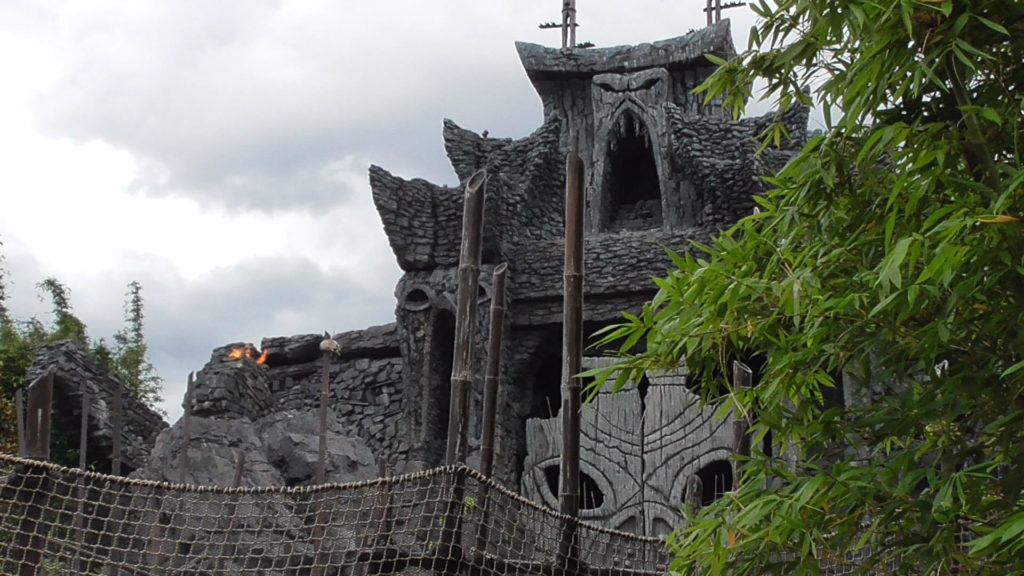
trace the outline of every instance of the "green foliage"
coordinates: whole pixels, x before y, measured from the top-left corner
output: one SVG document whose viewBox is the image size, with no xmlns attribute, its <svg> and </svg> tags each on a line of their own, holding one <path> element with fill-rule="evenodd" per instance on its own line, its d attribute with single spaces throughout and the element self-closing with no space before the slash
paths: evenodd
<svg viewBox="0 0 1024 576">
<path fill-rule="evenodd" d="M 156 407 L 161 400 L 162 380 L 148 359 L 148 349 L 144 339 L 144 321 L 143 302 L 141 294 L 141 284 L 135 280 L 129 283 L 124 306 L 124 318 L 125 326 L 114 335 L 115 349 L 109 364 L 114 374 L 120 377 L 136 397 L 152 407 Z"/>
<path fill-rule="evenodd" d="M 70 289 L 52 276 L 37 284 L 37 288 L 49 297 L 53 307 L 53 325 L 48 327 L 34 317 L 24 320 L 12 318 L 6 305 L 8 275 L 0 252 L 0 451 L 13 452 L 15 436 L 13 398 L 16 390 L 26 385 L 26 376 L 39 348 L 50 343 L 69 339 L 88 347 L 90 343 L 85 325 L 72 311 Z M 143 301 L 141 295 L 141 283 L 129 282 L 124 309 L 124 327 L 114 335 L 115 349 L 111 348 L 102 338 L 89 348 L 98 365 L 123 381 L 137 398 L 156 410 L 160 400 L 162 380 L 148 359 L 148 352 L 143 333 Z M 64 460 L 72 463 L 77 461 L 77 454 L 64 454 Z M 60 431 L 54 431 L 54 444 L 61 444 Z M 71 445 L 69 440 L 62 443 Z"/>
<path fill-rule="evenodd" d="M 678 558 L 673 570 L 712 574 L 816 574 L 822 560 L 838 562 L 854 574 L 878 570 L 898 560 L 900 574 L 1024 574 L 1024 355 L 1024 177 L 1021 150 L 1024 97 L 1024 4 L 999 0 L 776 0 L 752 5 L 762 20 L 751 32 L 751 49 L 724 65 L 700 90 L 741 113 L 756 79 L 767 80 L 767 95 L 783 110 L 806 103 L 810 85 L 826 114 L 827 129 L 770 182 L 775 189 L 759 201 L 760 209 L 695 254 L 673 255 L 677 269 L 658 281 L 659 293 L 642 313 L 607 333 L 605 343 L 621 342 L 624 363 L 598 374 L 597 386 L 687 364 L 707 401 L 718 401 L 738 415 L 753 415 L 754 444 L 770 437 L 776 455 L 757 453 L 746 463 L 739 489 L 695 516 L 671 538 Z M 729 390 L 728 362 L 756 355 L 766 360 L 759 386 L 749 391 Z M 823 399 L 843 373 L 849 402 L 837 408 Z"/>
<path fill-rule="evenodd" d="M 85 346 L 89 344 L 85 324 L 72 313 L 70 301 L 70 289 L 54 277 L 48 277 L 36 286 L 41 290 L 49 295 L 53 306 L 54 322 L 54 328 L 50 336 L 51 341 L 55 341 L 69 339 Z"/>
</svg>

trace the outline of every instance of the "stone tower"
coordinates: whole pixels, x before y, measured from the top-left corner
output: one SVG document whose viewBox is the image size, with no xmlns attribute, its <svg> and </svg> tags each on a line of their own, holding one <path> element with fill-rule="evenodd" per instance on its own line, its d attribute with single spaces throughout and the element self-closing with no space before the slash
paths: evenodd
<svg viewBox="0 0 1024 576">
<path fill-rule="evenodd" d="M 584 160 L 587 222 L 585 245 L 585 328 L 588 333 L 620 320 L 622 311 L 636 312 L 655 292 L 650 277 L 664 275 L 670 266 L 665 247 L 685 252 L 693 241 L 703 242 L 753 209 L 753 196 L 765 191 L 761 178 L 780 168 L 805 141 L 807 110 L 798 110 L 782 118 L 794 140 L 758 155 L 756 137 L 775 120 L 773 116 L 731 121 L 718 106 L 690 93 L 714 70 L 704 54 L 734 55 L 728 20 L 678 38 L 638 46 L 592 49 L 553 49 L 517 43 L 520 58 L 543 103 L 545 122 L 529 136 L 520 140 L 487 138 L 444 121 L 445 149 L 461 182 L 481 167 L 488 168 L 477 358 L 482 358 L 486 343 L 490 269 L 505 261 L 509 266 L 495 477 L 528 497 L 556 508 L 560 377 L 565 154 L 574 148 Z M 621 394 L 603 395 L 584 409 L 582 467 L 584 486 L 583 517 L 625 530 L 659 536 L 678 523 L 687 475 L 699 474 L 709 499 L 731 488 L 726 426 L 699 409 L 682 373 L 649 377 Z M 400 431 L 404 457 L 433 466 L 442 462 L 446 442 L 462 200 L 462 190 L 399 178 L 376 166 L 369 168 L 373 197 L 403 275 L 397 286 L 396 339 L 402 366 Z M 480 438 L 480 385 L 474 387 L 470 437 Z M 480 361 L 477 382 L 483 381 Z"/>
</svg>

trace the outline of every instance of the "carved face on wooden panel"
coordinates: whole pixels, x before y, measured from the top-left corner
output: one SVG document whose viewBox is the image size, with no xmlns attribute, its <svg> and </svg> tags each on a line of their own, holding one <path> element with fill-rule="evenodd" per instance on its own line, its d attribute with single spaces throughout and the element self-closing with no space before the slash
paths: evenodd
<svg viewBox="0 0 1024 576">
<path fill-rule="evenodd" d="M 716 420 L 714 409 L 701 409 L 697 398 L 685 385 L 685 374 L 659 376 L 617 393 L 603 393 L 581 410 L 581 518 L 615 529 L 652 536 L 665 536 L 684 521 L 681 510 L 686 498 L 687 479 L 692 475 L 700 476 L 706 501 L 732 489 L 731 468 L 728 461 L 731 444 L 731 420 Z M 521 485 L 524 496 L 553 508 L 558 509 L 559 460 L 561 451 L 561 420 L 556 417 L 527 420 L 527 453 Z M 587 369 L 611 360 L 602 358 L 587 358 L 584 364 Z"/>
</svg>

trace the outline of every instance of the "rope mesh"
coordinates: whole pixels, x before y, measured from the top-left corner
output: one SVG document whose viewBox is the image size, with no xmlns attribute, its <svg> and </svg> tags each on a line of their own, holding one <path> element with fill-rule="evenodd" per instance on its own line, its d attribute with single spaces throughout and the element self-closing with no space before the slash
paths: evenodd
<svg viewBox="0 0 1024 576">
<path fill-rule="evenodd" d="M 639 537 L 577 522 L 528 501 L 466 467 L 448 467 L 415 474 L 360 483 L 299 488 L 217 488 L 168 484 L 101 475 L 0 454 L 0 574 L 24 574 L 25 566 L 38 566 L 37 574 L 105 574 L 136 575 L 191 574 L 328 575 L 461 573 L 472 574 L 572 574 L 629 575 L 664 574 L 671 560 L 663 540 Z"/>
</svg>

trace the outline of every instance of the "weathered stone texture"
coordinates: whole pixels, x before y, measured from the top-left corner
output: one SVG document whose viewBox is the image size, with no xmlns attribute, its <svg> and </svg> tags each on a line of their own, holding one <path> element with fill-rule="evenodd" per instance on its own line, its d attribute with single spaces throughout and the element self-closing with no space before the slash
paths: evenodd
<svg viewBox="0 0 1024 576">
<path fill-rule="evenodd" d="M 71 341 L 61 341 L 44 346 L 39 350 L 26 376 L 29 383 L 50 370 L 55 373 L 53 410 L 55 427 L 75 439 L 79 435 L 82 403 L 80 385 L 85 382 L 89 400 L 87 461 L 92 469 L 108 473 L 111 469 L 114 428 L 112 417 L 115 393 L 122 396 L 121 460 L 124 473 L 145 466 L 156 437 L 167 425 L 162 416 L 134 397 L 122 382 L 97 365 L 87 349 Z"/>
<path fill-rule="evenodd" d="M 233 343 L 214 349 L 210 362 L 196 374 L 192 402 L 192 413 L 196 416 L 217 416 L 255 420 L 269 414 L 273 407 L 273 399 L 269 389 L 266 369 L 247 356 L 236 359 L 230 358 L 231 351 L 254 350 L 250 344 L 242 343 Z"/>
<path fill-rule="evenodd" d="M 620 320 L 622 311 L 636 312 L 656 292 L 651 277 L 663 276 L 673 267 L 665 249 L 685 252 L 753 211 L 755 196 L 765 191 L 764 177 L 780 169 L 805 142 L 807 110 L 797 108 L 781 118 L 793 140 L 758 153 L 760 135 L 776 119 L 774 115 L 738 121 L 728 119 L 718 102 L 707 103 L 690 92 L 713 71 L 705 53 L 734 54 L 727 20 L 679 38 L 632 47 L 556 50 L 518 43 L 522 63 L 544 106 L 544 123 L 525 139 L 491 138 L 443 121 L 445 147 L 459 181 L 466 182 L 476 170 L 487 169 L 483 240 L 469 426 L 470 462 L 479 451 L 483 378 L 494 265 L 505 262 L 509 270 L 496 436 L 495 478 L 551 505 L 549 469 L 559 453 L 553 416 L 560 405 L 565 167 L 566 154 L 574 150 L 583 161 L 586 210 L 584 322 L 586 333 Z M 342 353 L 329 361 L 331 407 L 342 433 L 360 438 L 395 470 L 413 470 L 444 463 L 449 406 L 464 190 L 399 178 L 376 166 L 368 171 L 373 199 L 403 275 L 396 287 L 396 324 L 335 336 Z M 582 466 L 603 494 L 588 516 L 615 527 L 659 535 L 679 521 L 680 479 L 697 472 L 725 486 L 718 459 L 725 451 L 723 429 L 711 409 L 699 409 L 683 382 L 652 378 L 626 395 L 603 397 L 590 414 Z M 244 382 L 223 376 L 217 393 L 206 392 L 205 401 L 224 416 L 264 419 L 318 408 L 322 365 L 317 334 L 263 340 L 267 366 L 229 366 Z M 283 447 L 273 459 L 299 471 L 308 469 L 308 460 L 291 461 Z M 297 435 L 277 443 L 299 446 L 309 439 Z M 612 446 L 631 429 L 627 448 Z M 210 373 L 220 370 L 216 357 Z"/>
</svg>

